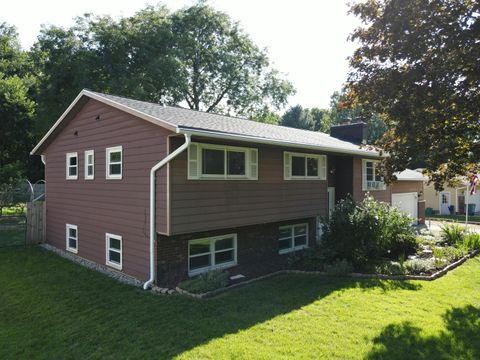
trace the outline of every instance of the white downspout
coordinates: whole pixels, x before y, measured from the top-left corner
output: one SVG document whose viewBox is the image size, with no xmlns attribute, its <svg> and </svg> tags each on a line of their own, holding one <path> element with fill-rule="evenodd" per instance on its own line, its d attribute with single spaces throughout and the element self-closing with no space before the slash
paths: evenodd
<svg viewBox="0 0 480 360">
<path fill-rule="evenodd" d="M 185 138 L 185 143 L 183 144 L 177 149 L 163 159 L 158 163 L 151 168 L 150 175 L 150 276 L 149 280 L 145 282 L 143 286 L 144 290 L 150 289 L 155 280 L 156 275 L 155 256 L 156 225 L 156 172 L 165 165 L 172 160 L 181 153 L 187 149 L 191 142 L 190 134 L 184 134 Z"/>
</svg>

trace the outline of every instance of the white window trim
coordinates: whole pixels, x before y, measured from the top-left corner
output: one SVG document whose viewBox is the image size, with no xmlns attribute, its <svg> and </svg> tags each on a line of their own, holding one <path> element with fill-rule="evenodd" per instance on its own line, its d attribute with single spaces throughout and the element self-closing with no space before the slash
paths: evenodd
<svg viewBox="0 0 480 360">
<path fill-rule="evenodd" d="M 112 147 L 106 148 L 106 179 L 111 180 L 111 179 L 116 180 L 122 179 L 123 171 L 123 150 L 122 146 L 114 146 L 116 147 Z M 118 152 L 119 151 L 121 155 L 121 159 L 120 163 L 116 162 L 111 163 L 110 160 L 110 153 L 114 152 Z M 110 174 L 110 165 L 112 165 L 113 164 L 120 164 L 120 174 Z"/>
<path fill-rule="evenodd" d="M 94 150 L 86 150 L 84 153 L 84 164 L 85 162 L 84 169 L 84 176 L 85 180 L 92 180 L 94 179 L 95 169 L 95 159 Z M 92 166 L 92 175 L 88 175 L 88 167 L 91 166 Z M 92 155 L 92 164 L 89 164 L 88 161 L 88 156 L 91 155 Z"/>
<path fill-rule="evenodd" d="M 105 237 L 106 243 L 106 265 L 107 265 L 118 270 L 122 270 L 123 264 L 123 245 L 122 236 L 117 235 L 109 233 L 106 233 Z M 119 253 L 120 253 L 120 263 L 110 261 L 109 258 L 109 251 L 113 251 Z M 110 248 L 110 244 L 109 239 L 112 239 L 110 238 L 116 239 L 120 241 L 120 250 L 116 249 Z"/>
<path fill-rule="evenodd" d="M 309 240 L 309 224 L 307 223 L 297 223 L 299 224 L 294 224 L 282 226 L 279 227 L 279 230 L 286 229 L 290 229 L 291 233 L 290 238 L 292 242 L 292 247 L 285 249 L 283 249 L 279 250 L 279 254 L 284 254 L 304 249 L 308 248 Z M 305 245 L 295 246 L 295 243 L 294 228 L 298 226 L 306 226 L 306 243 Z M 279 236 L 278 241 L 288 239 L 286 238 L 280 238 Z"/>
<path fill-rule="evenodd" d="M 66 225 L 66 250 L 73 253 L 77 254 L 79 245 L 78 242 L 78 229 L 77 225 L 67 224 Z M 71 229 L 75 229 L 76 233 L 76 239 L 75 237 L 76 243 L 76 248 L 73 248 L 69 246 L 69 240 L 70 236 L 69 231 Z"/>
<path fill-rule="evenodd" d="M 69 180 L 77 180 L 78 178 L 78 174 L 79 162 L 78 153 L 76 152 L 66 153 L 66 179 Z M 76 174 L 77 175 L 73 176 L 69 174 L 70 162 L 70 158 L 74 158 L 72 157 L 76 157 L 77 161 L 77 163 L 75 166 L 71 166 L 76 168 Z"/>
<path fill-rule="evenodd" d="M 254 148 L 211 144 L 199 143 L 191 143 L 188 149 L 188 180 L 194 180 L 258 180 L 258 149 Z M 224 150 L 224 174 L 222 175 L 202 174 L 203 166 L 203 149 L 220 150 Z M 245 175 L 227 175 L 227 169 L 227 152 L 230 151 L 241 152 L 245 153 Z M 196 152 L 197 156 L 195 159 L 193 155 L 192 147 L 196 147 Z M 195 175 L 191 168 L 194 162 L 197 170 Z"/>
<path fill-rule="evenodd" d="M 224 269 L 232 267 L 237 265 L 237 233 L 233 234 L 230 234 L 213 237 L 204 238 L 200 239 L 196 239 L 188 241 L 188 272 L 189 276 L 194 276 L 211 270 L 218 269 Z M 200 254 L 193 255 L 193 257 L 202 256 L 209 254 L 210 256 L 210 266 L 190 270 L 190 244 L 195 243 L 204 242 L 209 241 L 209 252 Z M 215 256 L 215 242 L 219 240 L 225 239 L 226 238 L 233 238 L 233 244 L 234 260 L 230 262 L 226 263 L 218 264 L 219 265 L 214 264 Z M 218 252 L 227 251 L 227 249 L 216 251 Z"/>
<path fill-rule="evenodd" d="M 373 176 L 375 180 L 376 172 L 376 164 L 380 163 L 380 161 L 378 160 L 366 159 L 362 159 L 362 191 L 382 191 L 386 190 L 386 185 L 384 181 L 370 181 L 377 184 L 378 182 L 378 186 L 374 187 L 368 186 L 367 175 L 366 166 L 367 162 L 372 162 L 373 164 Z"/>
<path fill-rule="evenodd" d="M 284 180 L 326 180 L 327 176 L 327 159 L 326 155 L 314 154 L 305 153 L 289 152 L 284 152 Z M 305 162 L 305 176 L 292 176 L 292 156 L 299 157 L 303 157 Z M 314 158 L 318 160 L 318 176 L 307 176 L 307 158 Z"/>
</svg>

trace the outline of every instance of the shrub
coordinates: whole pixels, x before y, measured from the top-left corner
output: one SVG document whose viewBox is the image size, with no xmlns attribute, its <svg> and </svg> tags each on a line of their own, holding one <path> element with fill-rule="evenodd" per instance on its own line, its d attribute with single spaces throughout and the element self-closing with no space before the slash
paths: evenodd
<svg viewBox="0 0 480 360">
<path fill-rule="evenodd" d="M 178 287 L 189 292 L 194 293 L 204 293 L 228 286 L 229 276 L 228 272 L 221 270 L 212 270 L 191 279 L 184 280 L 178 284 Z"/>
<path fill-rule="evenodd" d="M 340 260 L 341 259 L 337 259 L 336 261 L 330 264 L 325 264 L 324 269 L 326 273 L 330 275 L 337 276 L 349 274 L 353 271 L 353 266 L 348 260 L 344 259 Z"/>
<path fill-rule="evenodd" d="M 325 264 L 332 261 L 333 255 L 331 251 L 324 247 L 318 247 L 310 248 L 306 249 L 300 252 L 295 252 L 289 255 L 288 260 L 288 267 L 292 269 L 297 269 L 311 271 L 323 271 Z"/>
<path fill-rule="evenodd" d="M 410 259 L 412 260 L 407 260 L 404 265 L 407 273 L 410 274 L 418 274 L 427 273 L 435 269 L 435 265 L 433 259 Z"/>
<path fill-rule="evenodd" d="M 462 244 L 464 236 L 465 236 L 465 229 L 464 227 L 457 224 L 446 224 L 441 227 L 441 236 L 444 241 L 450 245 L 460 246 Z"/>
<path fill-rule="evenodd" d="M 441 261 L 445 262 L 452 263 L 458 260 L 464 256 L 465 256 L 466 252 L 467 251 L 451 246 L 447 246 L 449 247 L 438 247 L 433 249 L 433 256 Z"/>
<path fill-rule="evenodd" d="M 480 234 L 476 233 L 467 233 L 463 239 L 463 247 L 467 250 L 469 251 L 480 250 Z"/>
<path fill-rule="evenodd" d="M 357 205 L 351 198 L 341 200 L 332 213 L 331 217 L 325 221 L 323 228 L 322 243 L 327 247 L 332 249 L 337 258 L 346 259 L 354 263 L 355 268 L 364 269 L 368 263 L 373 262 L 384 257 L 395 259 L 402 253 L 411 253 L 415 248 L 415 234 L 411 225 L 412 219 L 402 212 L 386 203 L 376 201 L 368 194 L 363 201 Z"/>
<path fill-rule="evenodd" d="M 392 275 L 400 275 L 404 274 L 404 269 L 403 264 L 393 261 L 385 261 L 378 264 L 375 268 L 375 273 L 379 274 Z"/>
</svg>

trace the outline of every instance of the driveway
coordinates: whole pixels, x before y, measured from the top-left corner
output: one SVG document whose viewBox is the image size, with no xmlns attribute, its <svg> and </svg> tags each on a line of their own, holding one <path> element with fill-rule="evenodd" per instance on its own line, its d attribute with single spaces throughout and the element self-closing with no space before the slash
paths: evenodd
<svg viewBox="0 0 480 360">
<path fill-rule="evenodd" d="M 441 231 L 441 227 L 445 224 L 453 223 L 448 221 L 427 220 L 426 221 L 425 225 L 418 225 L 417 228 L 419 230 L 424 229 L 428 229 L 433 233 L 438 233 Z M 468 230 L 472 232 L 476 232 L 480 233 L 480 225 L 474 224 L 469 224 L 468 226 Z M 465 223 L 460 222 L 456 224 L 458 224 L 465 227 Z"/>
</svg>

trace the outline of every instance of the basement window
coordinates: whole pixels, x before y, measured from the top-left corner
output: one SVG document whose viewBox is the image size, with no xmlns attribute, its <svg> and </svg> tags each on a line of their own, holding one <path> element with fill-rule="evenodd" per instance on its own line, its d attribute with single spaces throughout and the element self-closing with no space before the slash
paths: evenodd
<svg viewBox="0 0 480 360">
<path fill-rule="evenodd" d="M 189 275 L 192 276 L 214 269 L 231 267 L 237 264 L 237 238 L 236 234 L 230 234 L 215 237 L 193 240 L 189 241 L 188 258 L 189 256 Z"/>
<path fill-rule="evenodd" d="M 123 150 L 121 145 L 116 147 L 106 148 L 106 179 L 122 179 L 122 170 Z"/>
<path fill-rule="evenodd" d="M 308 223 L 299 224 L 284 226 L 279 227 L 279 253 L 282 254 L 294 251 L 303 249 L 308 247 Z"/>
<path fill-rule="evenodd" d="M 78 254 L 78 229 L 76 225 L 66 224 L 66 250 L 76 254 L 77 252 Z"/>
<path fill-rule="evenodd" d="M 78 155 L 75 151 L 74 153 L 67 153 L 66 156 L 66 179 L 69 180 L 77 180 L 78 178 Z"/>
<path fill-rule="evenodd" d="M 106 265 L 114 268 L 122 271 L 122 236 L 106 233 Z"/>
</svg>

